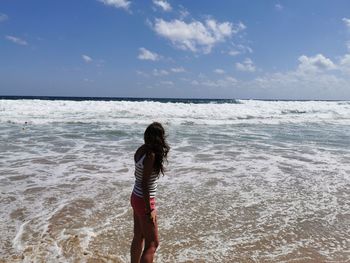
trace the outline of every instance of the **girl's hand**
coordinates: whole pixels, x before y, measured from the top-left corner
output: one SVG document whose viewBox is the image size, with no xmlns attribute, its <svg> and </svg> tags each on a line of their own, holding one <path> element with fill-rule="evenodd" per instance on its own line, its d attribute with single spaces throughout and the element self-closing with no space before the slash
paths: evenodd
<svg viewBox="0 0 350 263">
<path fill-rule="evenodd" d="M 149 218 L 151 222 L 155 225 L 156 223 L 156 212 L 157 211 L 153 210 L 149 213 Z"/>
</svg>

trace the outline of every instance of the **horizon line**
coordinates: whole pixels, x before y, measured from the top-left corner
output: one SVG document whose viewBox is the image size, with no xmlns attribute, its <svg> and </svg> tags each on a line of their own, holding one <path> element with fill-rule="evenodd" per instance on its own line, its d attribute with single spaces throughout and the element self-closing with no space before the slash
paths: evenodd
<svg viewBox="0 0 350 263">
<path fill-rule="evenodd" d="M 0 100 L 6 99 L 15 100 L 28 100 L 32 99 L 45 100 L 61 100 L 59 99 L 65 100 L 76 101 L 99 100 L 103 101 L 130 100 L 177 100 L 181 101 L 182 100 L 193 100 L 198 101 L 202 100 L 213 101 L 217 100 L 221 101 L 225 101 L 234 100 L 234 101 L 241 100 L 246 100 L 269 101 L 326 101 L 330 102 L 335 101 L 333 102 L 342 101 L 348 101 L 350 100 L 330 99 L 285 99 L 273 98 L 269 99 L 257 98 L 197 98 L 165 97 L 137 97 L 123 96 L 119 97 L 109 96 L 64 96 L 42 95 L 0 95 Z"/>
</svg>

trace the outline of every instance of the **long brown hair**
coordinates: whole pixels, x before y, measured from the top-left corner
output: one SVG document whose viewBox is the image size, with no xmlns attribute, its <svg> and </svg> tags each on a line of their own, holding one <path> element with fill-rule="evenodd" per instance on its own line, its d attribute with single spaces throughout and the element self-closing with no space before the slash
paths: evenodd
<svg viewBox="0 0 350 263">
<path fill-rule="evenodd" d="M 163 126 L 158 122 L 153 122 L 153 123 L 149 125 L 146 129 L 144 133 L 144 139 L 145 143 L 149 148 L 150 151 L 154 152 L 155 156 L 155 159 L 154 168 L 158 176 L 161 172 L 164 176 L 165 167 L 164 169 L 164 161 L 167 162 L 167 156 L 170 149 L 170 148 L 166 140 L 165 132 Z"/>
</svg>

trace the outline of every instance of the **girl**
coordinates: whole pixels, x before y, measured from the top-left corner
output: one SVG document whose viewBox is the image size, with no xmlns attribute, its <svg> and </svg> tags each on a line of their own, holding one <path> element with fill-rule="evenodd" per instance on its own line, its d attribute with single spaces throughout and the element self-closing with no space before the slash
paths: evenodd
<svg viewBox="0 0 350 263">
<path fill-rule="evenodd" d="M 157 122 L 154 122 L 148 126 L 144 134 L 144 144 L 138 148 L 134 155 L 135 167 L 135 183 L 131 197 L 131 204 L 134 214 L 134 235 L 131 246 L 131 263 L 140 263 L 153 262 L 154 255 L 159 243 L 158 238 L 158 230 L 155 203 L 155 198 L 157 187 L 157 183 L 160 173 L 164 174 L 164 168 L 163 164 L 167 159 L 167 155 L 170 148 L 166 142 L 164 129 L 161 124 Z"/>
</svg>

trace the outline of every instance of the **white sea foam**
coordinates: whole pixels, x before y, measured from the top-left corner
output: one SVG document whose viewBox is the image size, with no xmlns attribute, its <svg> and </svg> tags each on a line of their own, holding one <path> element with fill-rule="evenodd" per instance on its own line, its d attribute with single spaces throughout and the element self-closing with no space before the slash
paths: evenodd
<svg viewBox="0 0 350 263">
<path fill-rule="evenodd" d="M 24 230 L 25 226 L 30 222 L 28 221 L 21 224 L 15 237 L 13 240 L 13 247 L 18 251 L 19 251 L 23 250 L 22 237 Z"/>
<path fill-rule="evenodd" d="M 258 123 L 285 122 L 328 122 L 341 121 L 342 123 L 350 121 L 350 103 L 346 102 L 293 101 L 265 101 L 243 100 L 238 103 L 206 104 L 176 103 L 166 103 L 145 101 L 141 102 L 119 101 L 56 101 L 34 100 L 22 100 L 17 101 L 7 100 L 0 100 L 0 122 L 39 124 L 57 122 L 80 123 L 118 123 L 131 124 L 136 123 L 143 124 L 147 124 L 150 119 L 159 119 L 164 122 L 179 123 L 186 125 L 193 123 L 198 124 L 226 124 L 246 122 Z"/>
</svg>

